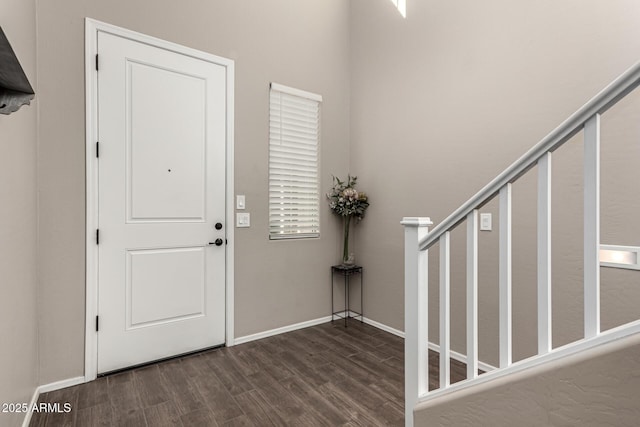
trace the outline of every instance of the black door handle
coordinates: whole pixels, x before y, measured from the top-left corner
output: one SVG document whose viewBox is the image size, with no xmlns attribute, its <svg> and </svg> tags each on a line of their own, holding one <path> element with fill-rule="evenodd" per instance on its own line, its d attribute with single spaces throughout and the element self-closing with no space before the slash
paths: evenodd
<svg viewBox="0 0 640 427">
<path fill-rule="evenodd" d="M 215 244 L 217 246 L 221 246 L 223 244 L 223 240 L 221 238 L 217 238 L 214 242 L 209 242 L 209 245 L 213 245 Z"/>
</svg>

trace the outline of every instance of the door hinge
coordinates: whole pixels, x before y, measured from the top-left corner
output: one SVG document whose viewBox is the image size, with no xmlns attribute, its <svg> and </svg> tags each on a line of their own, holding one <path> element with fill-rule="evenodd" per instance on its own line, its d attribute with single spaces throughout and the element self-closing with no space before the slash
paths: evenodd
<svg viewBox="0 0 640 427">
<path fill-rule="evenodd" d="M 96 316 L 95 323 L 96 332 L 100 331 L 99 330 L 99 316 Z"/>
<path fill-rule="evenodd" d="M 96 158 L 99 158 L 99 142 L 100 141 L 96 142 Z"/>
<path fill-rule="evenodd" d="M 100 236 L 99 229 L 96 229 L 96 244 L 99 245 L 100 241 Z"/>
<path fill-rule="evenodd" d="M 100 70 L 99 69 L 98 54 L 96 54 L 95 57 L 95 63 L 96 71 Z"/>
</svg>

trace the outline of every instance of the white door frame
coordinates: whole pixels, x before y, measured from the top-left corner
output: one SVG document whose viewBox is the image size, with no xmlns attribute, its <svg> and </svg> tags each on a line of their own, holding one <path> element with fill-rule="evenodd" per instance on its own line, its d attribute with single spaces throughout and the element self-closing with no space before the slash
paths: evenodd
<svg viewBox="0 0 640 427">
<path fill-rule="evenodd" d="M 97 41 L 99 32 L 111 34 L 213 63 L 225 67 L 227 84 L 226 159 L 226 234 L 227 238 L 226 253 L 226 323 L 226 346 L 234 346 L 234 206 L 233 202 L 234 192 L 234 61 L 98 21 L 86 17 L 85 24 L 85 82 L 86 110 L 86 294 L 85 345 L 85 371 L 84 378 L 86 382 L 94 380 L 97 376 L 97 365 L 98 345 L 95 321 L 98 310 L 98 247 L 96 243 L 96 231 L 98 223 L 98 160 L 96 156 L 97 128 L 97 82 L 96 55 L 98 51 Z"/>
</svg>

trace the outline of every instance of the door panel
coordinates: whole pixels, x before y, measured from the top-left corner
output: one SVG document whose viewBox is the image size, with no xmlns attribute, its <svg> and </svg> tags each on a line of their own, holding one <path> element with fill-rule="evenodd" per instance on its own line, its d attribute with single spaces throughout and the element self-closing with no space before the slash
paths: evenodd
<svg viewBox="0 0 640 427">
<path fill-rule="evenodd" d="M 99 168 L 99 225 L 100 231 L 98 289 L 100 328 L 98 335 L 98 372 L 102 373 L 224 343 L 225 339 L 225 248 L 207 244 L 218 238 L 226 239 L 225 229 L 215 230 L 215 222 L 225 223 L 226 71 L 223 66 L 106 33 L 99 33 L 98 113 L 100 149 Z"/>
<path fill-rule="evenodd" d="M 128 250 L 126 307 L 128 318 L 127 329 L 153 325 L 205 315 L 204 306 L 206 276 L 205 271 L 206 248 L 201 247 L 196 248 L 184 248 L 141 250 Z"/>
<path fill-rule="evenodd" d="M 127 86 L 128 90 L 127 109 L 129 113 L 127 121 L 131 134 L 127 148 L 128 162 L 127 188 L 130 192 L 130 221 L 166 220 L 188 220 L 203 221 L 206 201 L 206 176 L 205 171 L 206 149 L 206 80 L 200 77 L 128 61 Z M 158 90 L 161 90 L 163 102 L 158 102 Z M 188 141 L 188 143 L 174 143 L 177 141 Z"/>
</svg>

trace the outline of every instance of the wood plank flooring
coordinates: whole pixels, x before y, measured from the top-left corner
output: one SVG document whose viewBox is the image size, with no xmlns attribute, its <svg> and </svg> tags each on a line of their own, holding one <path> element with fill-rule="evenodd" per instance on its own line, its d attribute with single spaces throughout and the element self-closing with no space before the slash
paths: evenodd
<svg viewBox="0 0 640 427">
<path fill-rule="evenodd" d="M 70 403 L 73 409 L 68 413 L 34 413 L 30 426 L 130 426 L 134 427 L 199 426 L 403 426 L 404 420 L 403 339 L 351 319 L 346 329 L 341 322 L 328 323 L 228 348 L 217 349 L 100 378 L 92 382 L 44 394 L 39 401 L 53 403 Z M 430 353 L 430 388 L 437 388 L 437 354 Z M 464 364 L 452 361 L 452 383 L 465 378 Z"/>
</svg>

